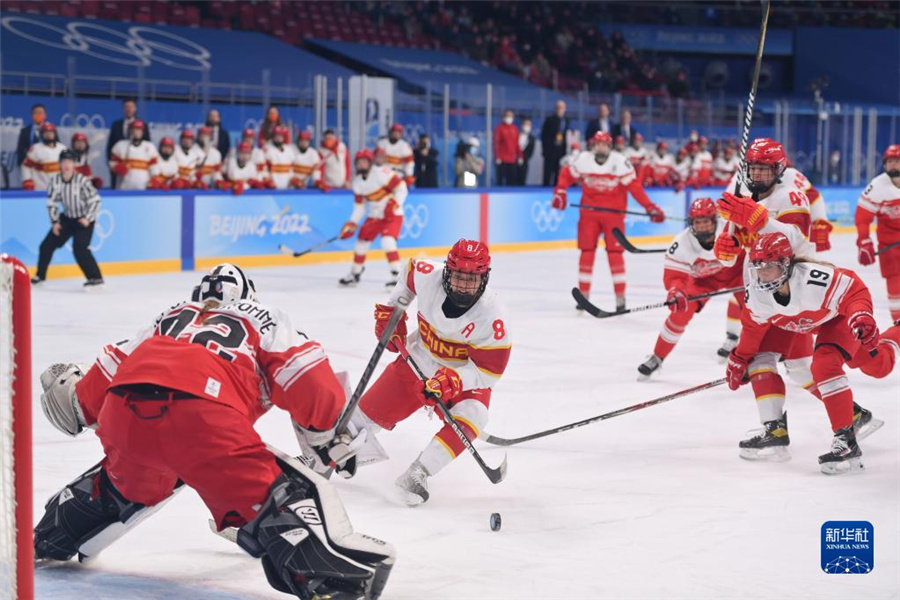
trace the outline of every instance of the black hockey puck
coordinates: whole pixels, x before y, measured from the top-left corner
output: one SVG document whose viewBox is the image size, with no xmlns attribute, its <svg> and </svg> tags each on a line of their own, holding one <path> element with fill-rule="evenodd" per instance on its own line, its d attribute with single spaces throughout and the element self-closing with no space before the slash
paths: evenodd
<svg viewBox="0 0 900 600">
<path fill-rule="evenodd" d="M 490 517 L 490 526 L 491 530 L 495 532 L 501 530 L 501 515 L 498 513 L 492 513 Z"/>
</svg>

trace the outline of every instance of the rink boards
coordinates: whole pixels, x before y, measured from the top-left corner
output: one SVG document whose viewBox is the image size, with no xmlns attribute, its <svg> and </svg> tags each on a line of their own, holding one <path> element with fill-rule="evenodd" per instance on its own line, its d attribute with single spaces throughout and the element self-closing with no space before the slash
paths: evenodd
<svg viewBox="0 0 900 600">
<path fill-rule="evenodd" d="M 250 191 L 239 196 L 218 192 L 133 192 L 101 190 L 103 201 L 91 246 L 106 275 L 127 274 L 203 269 L 226 260 L 238 261 L 245 266 L 260 266 L 349 261 L 355 239 L 337 241 L 299 259 L 278 252 L 280 243 L 300 251 L 334 236 L 349 216 L 354 202 L 350 191 L 334 191 L 324 194 L 317 191 Z M 462 236 L 487 241 L 494 251 L 519 251 L 575 247 L 578 210 L 556 211 L 551 208 L 552 190 L 546 188 L 460 189 L 456 190 L 413 190 L 404 205 L 404 221 L 399 243 L 403 256 L 440 253 Z M 15 255 L 32 268 L 36 265 L 38 248 L 49 227 L 44 193 L 36 192 L 4 192 L 0 198 L 0 251 Z M 677 220 L 654 225 L 645 217 L 627 216 L 626 233 L 638 242 L 664 244 L 683 227 Z M 840 226 L 852 225 L 859 187 L 829 187 L 820 189 L 828 204 L 829 218 Z M 683 217 L 692 197 L 715 196 L 719 190 L 689 190 L 682 192 L 649 189 L 647 194 L 670 216 Z M 50 278 L 81 276 L 68 246 L 56 252 L 49 274 Z M 568 200 L 574 204 L 580 201 L 580 190 L 571 189 Z M 631 199 L 629 210 L 643 210 Z M 378 249 L 372 258 L 382 255 Z"/>
</svg>

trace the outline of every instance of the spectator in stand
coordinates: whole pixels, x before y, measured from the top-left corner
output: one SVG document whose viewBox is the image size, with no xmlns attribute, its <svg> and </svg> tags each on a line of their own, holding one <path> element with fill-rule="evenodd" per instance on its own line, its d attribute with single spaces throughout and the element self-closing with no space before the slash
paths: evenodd
<svg viewBox="0 0 900 600">
<path fill-rule="evenodd" d="M 628 109 L 622 111 L 620 123 L 615 125 L 612 132 L 613 137 L 622 136 L 625 140 L 627 145 L 631 145 L 634 140 L 634 136 L 638 131 L 632 126 L 632 115 Z"/>
<path fill-rule="evenodd" d="M 589 122 L 586 128 L 585 135 L 585 140 L 589 140 L 593 139 L 594 134 L 599 131 L 611 134 L 613 125 L 610 116 L 610 110 L 608 105 L 603 103 L 598 106 L 598 117 L 590 121 Z"/>
<path fill-rule="evenodd" d="M 679 70 L 676 74 L 674 79 L 667 84 L 669 95 L 673 98 L 687 98 L 690 94 L 690 86 L 688 81 L 686 72 L 683 70 Z"/>
<path fill-rule="evenodd" d="M 339 140 L 333 130 L 329 129 L 324 132 L 319 152 L 322 157 L 322 171 L 323 191 L 334 188 L 350 188 L 351 171 L 349 151 L 344 143 Z"/>
<path fill-rule="evenodd" d="M 541 130 L 542 152 L 544 160 L 543 177 L 542 183 L 546 187 L 554 186 L 558 178 L 560 167 L 560 161 L 565 155 L 567 150 L 566 143 L 566 137 L 571 128 L 569 119 L 566 115 L 566 103 L 560 99 L 556 104 L 554 114 L 546 118 Z"/>
<path fill-rule="evenodd" d="M 519 147 L 522 153 L 522 162 L 519 166 L 518 171 L 518 178 L 517 185 L 522 186 L 526 185 L 528 177 L 528 172 L 530 161 L 533 155 L 535 147 L 535 138 L 532 132 L 532 120 L 529 118 L 523 118 L 519 136 Z"/>
<path fill-rule="evenodd" d="M 206 122 L 206 126 L 210 128 L 212 145 L 218 150 L 223 159 L 228 156 L 231 146 L 230 137 L 226 129 L 221 126 L 221 116 L 219 111 L 215 109 L 211 109 L 207 115 Z"/>
<path fill-rule="evenodd" d="M 110 129 L 106 151 L 107 161 L 112 161 L 112 150 L 116 143 L 120 141 L 129 139 L 131 124 L 138 119 L 137 114 L 137 107 L 135 99 L 131 98 L 125 98 L 122 102 L 123 118 L 114 121 Z M 142 139 L 147 141 L 151 140 L 148 127 L 144 127 L 142 133 Z M 118 189 L 116 173 L 111 173 L 111 187 Z"/>
<path fill-rule="evenodd" d="M 496 185 L 502 187 L 518 185 L 518 170 L 523 161 L 522 151 L 519 145 L 519 129 L 514 122 L 514 112 L 507 108 L 503 113 L 502 122 L 497 125 L 493 133 L 494 160 L 497 167 L 496 173 L 497 179 Z"/>
<path fill-rule="evenodd" d="M 431 142 L 430 137 L 426 134 L 422 134 L 419 138 L 414 153 L 414 169 L 416 188 L 438 188 L 438 150 L 431 147 Z"/>
<path fill-rule="evenodd" d="M 97 177 L 92 177 L 92 170 L 89 161 L 89 142 L 87 136 L 83 133 L 77 132 L 72 136 L 70 147 L 74 155 L 75 165 L 75 171 L 90 179 L 96 189 L 102 188 L 103 182 L 101 178 Z"/>
<path fill-rule="evenodd" d="M 47 190 L 49 182 L 60 170 L 59 158 L 61 153 L 66 150 L 65 146 L 58 141 L 57 127 L 48 121 L 44 121 L 40 128 L 41 142 L 35 144 L 30 147 L 21 168 L 22 176 L 22 187 L 26 190 Z"/>
<path fill-rule="evenodd" d="M 115 174 L 117 183 L 116 189 L 125 190 L 146 190 L 151 177 L 150 172 L 152 167 L 158 160 L 158 152 L 152 143 L 143 139 L 145 124 L 140 120 L 133 120 L 129 127 L 130 138 L 121 140 L 113 146 L 109 166 L 111 173 Z"/>
<path fill-rule="evenodd" d="M 263 149 L 272 139 L 276 127 L 285 126 L 280 116 L 280 112 L 276 106 L 270 105 L 266 113 L 265 118 L 260 128 L 259 135 L 258 146 Z"/>
<path fill-rule="evenodd" d="M 484 159 L 480 157 L 480 141 L 474 136 L 465 141 L 460 140 L 457 149 L 455 159 L 455 187 L 459 188 L 466 187 L 477 187 L 478 183 L 478 178 L 484 171 L 485 163 Z"/>
<path fill-rule="evenodd" d="M 42 104 L 33 104 L 31 110 L 31 124 L 22 127 L 19 133 L 17 145 L 17 164 L 21 167 L 25 160 L 29 150 L 33 145 L 41 142 L 41 126 L 46 121 L 47 115 L 45 106 Z"/>
</svg>

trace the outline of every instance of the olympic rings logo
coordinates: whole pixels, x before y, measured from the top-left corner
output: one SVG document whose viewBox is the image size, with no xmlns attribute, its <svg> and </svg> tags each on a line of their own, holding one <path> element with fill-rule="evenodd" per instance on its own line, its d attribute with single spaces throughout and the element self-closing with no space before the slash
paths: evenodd
<svg viewBox="0 0 900 600">
<path fill-rule="evenodd" d="M 429 211 L 427 206 L 423 204 L 414 205 L 406 203 L 403 210 L 404 217 L 400 239 L 410 238 L 415 239 L 419 238 L 428 224 L 429 218 Z"/>
<path fill-rule="evenodd" d="M 195 71 L 208 71 L 211 67 L 210 63 L 211 53 L 204 47 L 188 39 L 163 30 L 144 26 L 128 27 L 127 34 L 98 24 L 84 21 L 70 21 L 64 29 L 35 19 L 17 16 L 7 16 L 2 19 L 2 26 L 10 32 L 28 40 L 57 49 L 79 52 L 95 58 L 125 66 L 148 67 L 154 62 L 170 67 Z"/>
<path fill-rule="evenodd" d="M 545 232 L 549 231 L 554 232 L 558 230 L 564 217 L 562 211 L 551 208 L 551 202 L 537 200 L 532 204 L 531 214 L 532 220 L 535 224 L 539 232 Z"/>
<path fill-rule="evenodd" d="M 98 114 L 89 115 L 85 113 L 80 113 L 74 116 L 70 113 L 65 113 L 60 118 L 58 125 L 61 127 L 71 127 L 79 129 L 107 129 L 104 117 Z"/>
</svg>

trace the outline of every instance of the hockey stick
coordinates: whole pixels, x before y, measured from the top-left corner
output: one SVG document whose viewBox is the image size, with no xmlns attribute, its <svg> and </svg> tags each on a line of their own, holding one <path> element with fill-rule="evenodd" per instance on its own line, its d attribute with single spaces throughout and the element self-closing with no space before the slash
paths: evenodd
<svg viewBox="0 0 900 600">
<path fill-rule="evenodd" d="M 873 254 L 876 256 L 886 252 L 898 247 L 900 247 L 900 242 L 896 242 L 896 243 L 891 244 L 880 249 Z"/>
<path fill-rule="evenodd" d="M 340 238 L 340 235 L 336 235 L 331 238 L 313 245 L 307 249 L 302 251 L 296 251 L 284 244 L 279 244 L 278 249 L 284 254 L 291 255 L 296 258 L 302 256 L 336 241 Z"/>
<path fill-rule="evenodd" d="M 649 253 L 663 253 L 667 251 L 667 248 L 663 248 L 643 249 L 633 245 L 627 238 L 621 230 L 617 228 L 613 228 L 613 235 L 615 238 L 624 249 L 630 253 L 642 254 Z"/>
<path fill-rule="evenodd" d="M 510 446 L 537 439 L 580 427 L 596 422 L 612 418 L 640 410 L 721 385 L 726 382 L 725 377 L 687 389 L 610 412 L 597 416 L 522 437 L 510 439 L 501 438 L 490 435 L 483 439 L 489 444 L 501 446 Z"/>
<path fill-rule="evenodd" d="M 439 397 L 426 390 L 425 394 L 432 400 L 445 421 L 459 438 L 492 483 L 496 484 L 501 482 L 505 478 L 507 470 L 507 458 L 505 454 L 502 463 L 496 469 L 488 466 L 474 447 L 464 431 L 460 428 L 451 414 Z M 403 341 L 394 341 L 400 354 L 423 382 L 428 379 L 410 355 Z"/>
<path fill-rule="evenodd" d="M 631 309 L 626 309 L 621 311 L 613 312 L 604 311 L 589 301 L 578 288 L 572 288 L 572 294 L 578 305 L 591 315 L 597 318 L 605 318 L 624 315 L 634 312 L 639 312 L 663 307 L 676 303 L 675 299 L 641 306 Z M 744 287 L 736 287 L 723 290 L 709 292 L 687 297 L 688 302 L 699 300 L 720 295 L 732 294 L 744 290 Z"/>
<path fill-rule="evenodd" d="M 649 213 L 636 211 L 624 210 L 601 207 L 575 203 L 571 203 L 570 206 L 581 209 L 620 214 L 623 214 L 648 217 L 652 216 Z M 684 218 L 666 216 L 664 219 L 668 221 L 674 221 L 685 222 Z"/>
</svg>

